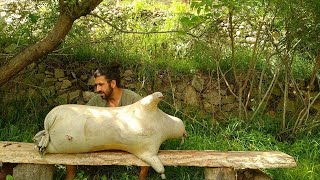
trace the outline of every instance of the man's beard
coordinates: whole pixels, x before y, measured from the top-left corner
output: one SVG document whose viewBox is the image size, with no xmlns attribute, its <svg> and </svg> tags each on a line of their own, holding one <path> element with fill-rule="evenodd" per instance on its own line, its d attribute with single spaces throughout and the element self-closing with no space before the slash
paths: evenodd
<svg viewBox="0 0 320 180">
<path fill-rule="evenodd" d="M 105 100 L 109 99 L 113 92 L 113 87 L 112 89 L 110 85 L 109 87 L 109 91 L 103 92 L 103 93 L 102 95 L 100 91 L 100 95 L 103 99 L 107 99 Z"/>
</svg>

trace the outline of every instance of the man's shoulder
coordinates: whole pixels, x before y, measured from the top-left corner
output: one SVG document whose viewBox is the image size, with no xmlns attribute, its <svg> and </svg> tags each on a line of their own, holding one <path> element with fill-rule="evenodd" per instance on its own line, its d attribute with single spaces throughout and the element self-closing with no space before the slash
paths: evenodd
<svg viewBox="0 0 320 180">
<path fill-rule="evenodd" d="M 120 106 L 123 106 L 132 104 L 140 100 L 141 98 L 142 100 L 142 96 L 141 96 L 135 92 L 132 91 L 128 89 L 123 89 L 121 101 Z"/>
<path fill-rule="evenodd" d="M 127 89 L 123 89 L 123 95 L 124 95 L 132 97 L 138 97 L 142 98 L 142 96 L 135 92 L 131 90 Z"/>
<path fill-rule="evenodd" d="M 92 100 L 93 101 L 97 101 L 102 100 L 102 97 L 98 94 L 94 95 L 90 100 L 91 101 Z"/>
</svg>

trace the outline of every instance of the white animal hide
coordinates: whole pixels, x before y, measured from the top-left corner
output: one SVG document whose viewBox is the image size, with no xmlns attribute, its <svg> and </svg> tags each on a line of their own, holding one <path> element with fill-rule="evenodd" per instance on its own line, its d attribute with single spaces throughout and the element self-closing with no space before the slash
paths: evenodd
<svg viewBox="0 0 320 180">
<path fill-rule="evenodd" d="M 44 124 L 45 130 L 39 132 L 34 138 L 41 153 L 76 153 L 115 149 L 116 150 L 123 150 L 132 153 L 149 164 L 159 173 L 164 173 L 164 168 L 160 160 L 157 155 L 160 146 L 166 139 L 183 137 L 185 134 L 185 128 L 182 121 L 178 117 L 171 116 L 158 109 L 157 105 L 163 96 L 161 92 L 156 92 L 131 105 L 113 108 L 100 107 L 81 105 L 64 105 L 58 106 L 51 110 L 46 117 Z"/>
</svg>

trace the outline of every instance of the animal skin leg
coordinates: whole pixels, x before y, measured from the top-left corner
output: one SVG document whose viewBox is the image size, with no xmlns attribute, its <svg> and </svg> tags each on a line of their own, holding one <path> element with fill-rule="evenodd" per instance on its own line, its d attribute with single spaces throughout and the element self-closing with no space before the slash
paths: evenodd
<svg viewBox="0 0 320 180">
<path fill-rule="evenodd" d="M 164 172 L 164 167 L 161 161 L 157 155 L 143 154 L 145 155 L 137 155 L 138 157 L 150 165 L 156 172 L 160 174 L 162 179 L 166 179 Z"/>
</svg>

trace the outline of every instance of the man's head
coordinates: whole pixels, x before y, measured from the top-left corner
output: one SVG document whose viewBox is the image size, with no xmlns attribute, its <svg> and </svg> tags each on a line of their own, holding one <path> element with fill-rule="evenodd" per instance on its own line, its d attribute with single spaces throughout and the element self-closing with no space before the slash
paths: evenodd
<svg viewBox="0 0 320 180">
<path fill-rule="evenodd" d="M 107 67 L 103 67 L 96 70 L 94 74 L 96 87 L 96 91 L 100 94 L 102 98 L 107 99 L 112 95 L 113 91 L 115 88 L 119 88 L 121 87 L 120 80 L 120 72 L 119 67 L 121 67 L 117 64 L 115 64 L 115 65 Z"/>
</svg>

